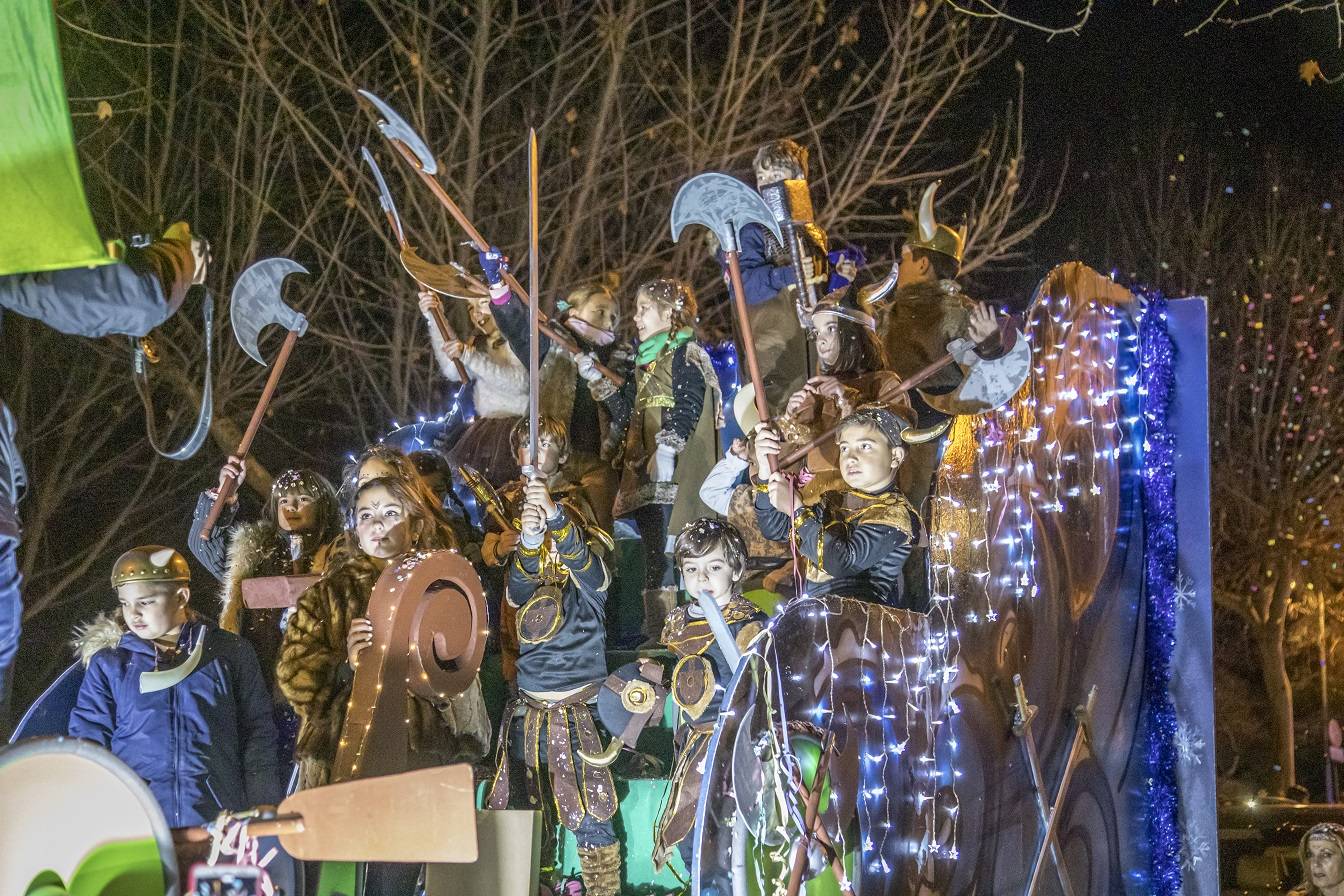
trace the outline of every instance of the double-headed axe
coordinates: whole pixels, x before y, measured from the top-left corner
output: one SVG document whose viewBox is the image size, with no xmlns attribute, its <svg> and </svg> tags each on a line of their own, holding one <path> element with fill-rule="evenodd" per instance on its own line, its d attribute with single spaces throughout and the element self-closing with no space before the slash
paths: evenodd
<svg viewBox="0 0 1344 896">
<path fill-rule="evenodd" d="M 302 314 L 287 306 L 282 300 L 281 289 L 284 279 L 291 273 L 308 273 L 307 269 L 290 259 L 277 257 L 263 260 L 247 268 L 237 280 L 230 298 L 230 318 L 237 342 L 249 356 L 265 367 L 266 362 L 258 347 L 258 337 L 262 329 L 271 324 L 279 324 L 288 331 L 248 425 L 234 453 L 241 459 L 245 459 L 276 389 L 281 375 L 298 337 L 306 332 L 309 323 Z M 225 503 L 237 489 L 237 480 L 230 478 L 222 484 L 201 530 L 202 541 L 209 537 Z"/>
<path fill-rule="evenodd" d="M 756 408 L 760 420 L 769 421 L 770 415 L 755 350 L 740 269 L 740 250 L 739 233 L 746 225 L 754 223 L 766 228 L 783 244 L 781 232 L 769 208 L 758 193 L 736 178 L 718 172 L 708 172 L 694 177 L 683 184 L 673 202 L 670 219 L 672 239 L 676 242 L 687 225 L 696 224 L 709 228 L 715 235 L 728 260 L 731 288 L 739 331 L 753 388 Z M 771 473 L 775 470 L 775 461 L 771 458 Z"/>
<path fill-rule="evenodd" d="M 440 267 L 431 265 L 420 258 L 407 241 L 402 223 L 389 189 L 379 167 L 367 147 L 361 147 L 362 158 L 370 168 L 378 187 L 380 204 L 398 242 L 403 266 L 421 286 L 454 297 L 467 297 L 448 290 L 445 284 L 437 285 L 423 281 L 412 268 L 417 267 L 423 271 L 430 268 L 442 274 Z M 441 307 L 435 307 L 432 312 L 432 320 L 442 340 L 447 344 L 457 341 L 456 336 L 449 325 Z M 470 378 L 461 359 L 454 357 L 453 361 L 460 383 L 467 384 Z M 483 296 L 489 294 L 482 289 L 479 294 Z M 463 280 L 463 285 L 471 286 Z M 446 270 L 456 272 L 445 266 Z"/>
<path fill-rule="evenodd" d="M 434 176 L 438 170 L 437 163 L 421 136 L 390 105 L 371 92 L 359 88 L 358 93 L 371 104 L 383 117 L 378 123 L 378 128 L 405 160 L 417 173 L 466 234 L 477 251 L 485 251 L 490 246 Z M 571 354 L 578 355 L 581 351 L 576 341 L 560 332 L 542 315 L 539 330 Z M 513 293 L 527 304 L 528 292 L 510 271 L 504 270 L 502 274 Z M 624 384 L 624 378 L 596 361 L 594 366 L 603 376 L 619 387 Z"/>
</svg>

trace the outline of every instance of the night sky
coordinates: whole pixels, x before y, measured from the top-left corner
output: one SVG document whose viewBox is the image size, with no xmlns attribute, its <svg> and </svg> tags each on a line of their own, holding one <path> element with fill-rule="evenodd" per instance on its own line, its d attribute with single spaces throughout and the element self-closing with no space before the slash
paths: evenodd
<svg viewBox="0 0 1344 896">
<path fill-rule="evenodd" d="M 1003 103 L 1015 86 L 1014 62 L 1025 65 L 1028 176 L 1057 177 L 1068 152 L 1068 170 L 1057 214 L 1029 244 L 1030 266 L 1006 283 L 1034 280 L 1055 263 L 1080 254 L 1086 262 L 1103 265 L 1087 222 L 1099 202 L 1097 183 L 1109 163 L 1149 140 L 1166 125 L 1189 130 L 1191 147 L 1214 153 L 1239 173 L 1239 187 L 1254 189 L 1267 152 L 1326 176 L 1334 174 L 1344 142 L 1339 113 L 1344 106 L 1344 85 L 1306 84 L 1298 78 L 1298 64 L 1313 57 L 1329 77 L 1344 69 L 1344 52 L 1337 47 L 1334 14 L 1283 14 L 1272 20 L 1233 28 L 1211 23 L 1195 36 L 1183 36 L 1215 6 L 1215 0 L 1162 1 L 1154 7 L 1150 0 L 1100 0 L 1081 35 L 1047 36 L 1012 25 L 1012 44 L 997 62 L 985 102 Z M 1044 22 L 1069 23 L 1059 10 L 1077 9 L 1071 2 L 1010 3 L 1008 11 Z M 1244 0 L 1239 9 L 1249 14 L 1274 4 Z"/>
</svg>

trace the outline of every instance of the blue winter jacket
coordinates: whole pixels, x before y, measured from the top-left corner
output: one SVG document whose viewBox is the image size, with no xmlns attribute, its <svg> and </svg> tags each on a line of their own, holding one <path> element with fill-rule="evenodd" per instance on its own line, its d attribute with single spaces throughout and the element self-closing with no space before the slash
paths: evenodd
<svg viewBox="0 0 1344 896">
<path fill-rule="evenodd" d="M 155 670 L 155 647 L 127 630 L 115 643 L 88 655 L 91 630 L 106 644 L 112 620 L 104 617 L 80 635 L 88 667 L 69 724 L 69 734 L 105 746 L 145 780 L 158 801 L 170 827 L 196 826 L 213 820 L 222 809 L 239 810 L 263 804 L 278 804 L 283 795 L 272 706 L 254 650 L 246 641 L 203 620 L 194 619 L 183 626 L 179 647 L 185 658 L 202 637 L 205 645 L 198 665 L 187 677 L 168 689 L 140 694 L 140 674 Z"/>
</svg>

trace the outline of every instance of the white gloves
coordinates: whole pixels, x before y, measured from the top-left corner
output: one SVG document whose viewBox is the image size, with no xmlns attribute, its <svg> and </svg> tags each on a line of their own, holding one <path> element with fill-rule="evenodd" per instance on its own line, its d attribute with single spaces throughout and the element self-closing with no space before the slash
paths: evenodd
<svg viewBox="0 0 1344 896">
<path fill-rule="evenodd" d="M 591 354 L 587 353 L 580 353 L 575 356 L 578 372 L 582 379 L 590 383 L 598 381 L 602 378 L 602 374 L 597 370 L 595 360 Z"/>
<path fill-rule="evenodd" d="M 650 460 L 648 467 L 648 473 L 652 481 L 659 482 L 670 482 L 674 476 L 676 451 L 671 447 L 659 445 Z"/>
</svg>

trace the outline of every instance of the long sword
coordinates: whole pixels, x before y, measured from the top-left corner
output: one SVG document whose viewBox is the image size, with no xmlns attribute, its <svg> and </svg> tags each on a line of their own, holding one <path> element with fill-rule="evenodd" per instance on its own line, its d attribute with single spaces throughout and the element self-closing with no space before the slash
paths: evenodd
<svg viewBox="0 0 1344 896">
<path fill-rule="evenodd" d="M 528 475 L 538 475 L 537 462 L 539 427 L 539 331 L 540 327 L 539 308 L 539 231 L 538 193 L 539 185 L 537 140 L 535 128 L 530 128 L 528 142 L 529 218 L 529 273 L 528 281 L 529 343 L 528 362 L 529 384 L 528 402 L 529 424 Z"/>
</svg>

